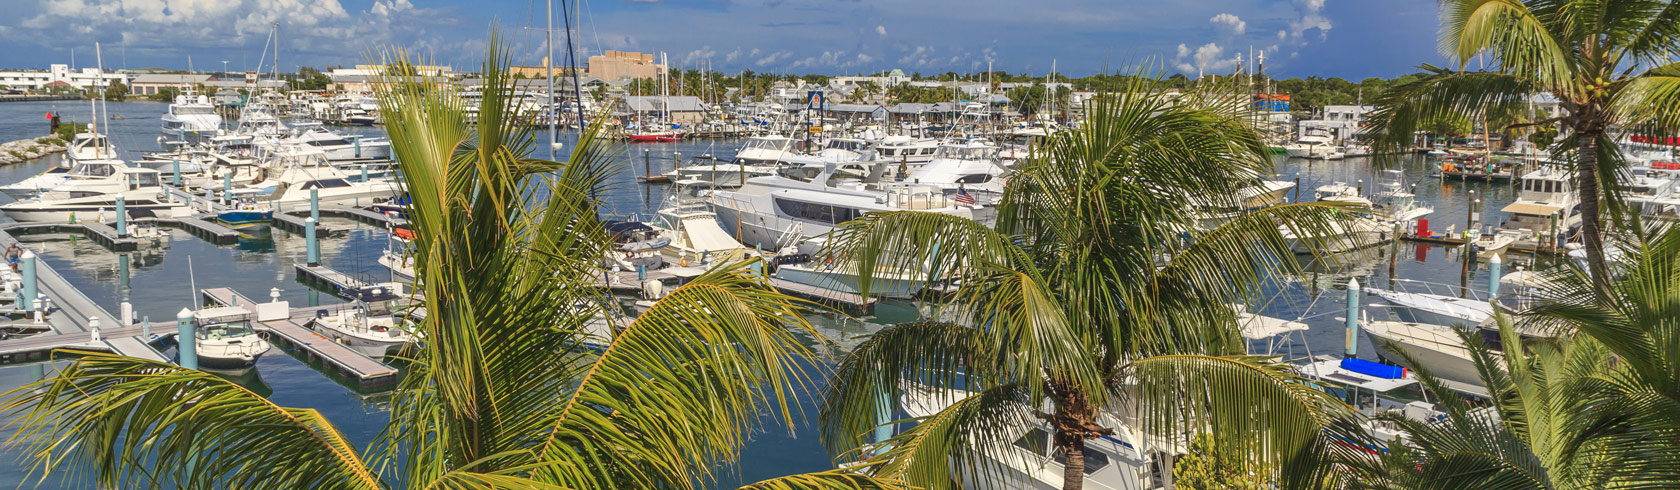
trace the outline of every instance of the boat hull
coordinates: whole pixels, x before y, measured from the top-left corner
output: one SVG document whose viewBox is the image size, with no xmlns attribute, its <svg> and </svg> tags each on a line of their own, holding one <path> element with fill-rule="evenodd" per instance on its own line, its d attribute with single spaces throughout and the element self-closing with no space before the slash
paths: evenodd
<svg viewBox="0 0 1680 490">
<path fill-rule="evenodd" d="M 229 228 L 236 229 L 243 229 L 266 226 L 272 222 L 272 212 L 265 210 L 260 211 L 254 210 L 239 210 L 220 213 L 217 217 L 218 222 Z"/>
<path fill-rule="evenodd" d="M 0 211 L 17 222 L 52 222 L 61 223 L 84 222 L 115 222 L 116 216 L 114 205 L 95 206 L 35 207 L 6 205 L 0 207 Z M 131 213 L 138 210 L 146 210 L 159 217 L 174 217 L 178 214 L 190 213 L 189 208 L 182 204 L 168 204 L 144 205 L 131 203 L 126 205 L 126 209 Z"/>
<path fill-rule="evenodd" d="M 843 270 L 823 267 L 818 265 L 813 267 L 795 267 L 785 266 L 777 269 L 774 274 L 775 278 L 806 285 L 854 294 L 863 294 L 859 275 Z M 871 280 L 869 295 L 893 298 L 909 298 L 924 288 L 926 282 L 901 278 L 878 277 Z"/>
</svg>

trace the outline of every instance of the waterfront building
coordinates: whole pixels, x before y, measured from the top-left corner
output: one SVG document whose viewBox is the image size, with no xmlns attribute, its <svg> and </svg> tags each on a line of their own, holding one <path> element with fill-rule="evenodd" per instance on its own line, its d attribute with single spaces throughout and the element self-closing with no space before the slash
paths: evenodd
<svg viewBox="0 0 1680 490">
<path fill-rule="evenodd" d="M 1324 107 L 1319 119 L 1302 120 L 1298 124 L 1299 134 L 1307 134 L 1311 132 L 1317 134 L 1326 134 L 1338 141 L 1347 141 L 1353 139 L 1363 131 L 1364 119 L 1366 114 L 1376 110 L 1376 106 L 1366 105 L 1329 105 Z"/>
<path fill-rule="evenodd" d="M 216 80 L 214 76 L 206 74 L 143 74 L 135 77 L 130 85 L 130 94 L 146 96 L 157 94 L 162 88 L 173 88 L 184 92 L 188 90 L 195 90 L 197 85 Z"/>
<path fill-rule="evenodd" d="M 62 81 L 62 85 L 84 90 L 94 86 L 107 86 L 119 82 L 128 86 L 130 75 L 122 73 L 102 73 L 96 68 L 84 68 L 72 71 L 67 64 L 52 64 L 47 71 L 32 70 L 16 71 L 0 71 L 0 87 L 27 89 L 40 89 Z"/>
<path fill-rule="evenodd" d="M 589 57 L 586 74 L 589 76 L 604 80 L 634 79 L 645 78 L 657 78 L 666 66 L 655 63 L 653 54 L 616 51 L 609 50 L 600 55 Z"/>
</svg>

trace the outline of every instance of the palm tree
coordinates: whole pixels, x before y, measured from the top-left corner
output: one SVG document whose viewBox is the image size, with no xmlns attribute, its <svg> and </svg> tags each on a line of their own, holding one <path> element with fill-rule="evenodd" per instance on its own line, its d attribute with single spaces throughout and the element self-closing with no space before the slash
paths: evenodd
<svg viewBox="0 0 1680 490">
<path fill-rule="evenodd" d="M 1568 267 L 1543 275 L 1544 301 L 1520 314 L 1524 331 L 1556 334 L 1545 338 L 1521 338 L 1503 312 L 1497 315 L 1503 352 L 1491 353 L 1479 335 L 1462 335 L 1492 402 L 1485 407 L 1471 406 L 1428 374 L 1427 366 L 1415 362 L 1424 385 L 1446 409 L 1447 420 L 1426 424 L 1400 416 L 1380 416 L 1403 430 L 1410 444 L 1391 446 L 1389 455 L 1379 458 L 1344 452 L 1329 458 L 1337 462 L 1318 467 L 1323 477 L 1345 477 L 1347 488 L 1561 488 L 1672 488 L 1680 476 L 1680 376 L 1674 368 L 1680 360 L 1680 265 L 1680 228 L 1624 245 L 1635 263 L 1616 270 L 1618 278 L 1608 292 L 1580 269 Z M 1357 438 L 1362 434 L 1343 433 L 1342 437 Z"/>
<path fill-rule="evenodd" d="M 1557 124 L 1563 132 L 1555 157 L 1574 161 L 1583 221 L 1582 232 L 1590 269 L 1601 287 L 1607 287 L 1601 204 L 1619 207 L 1616 175 L 1623 165 L 1613 129 L 1670 134 L 1680 130 L 1680 64 L 1672 63 L 1680 48 L 1680 5 L 1642 0 L 1443 0 L 1442 50 L 1458 64 L 1455 72 L 1424 65 L 1432 74 L 1417 81 L 1392 87 L 1379 98 L 1373 126 L 1381 144 L 1390 148 L 1406 147 L 1421 125 L 1447 114 L 1477 114 L 1491 107 L 1521 105 L 1534 94 L 1548 94 L 1560 102 L 1561 115 L 1534 124 Z M 1484 57 L 1490 70 L 1469 72 L 1463 69 Z"/>
<path fill-rule="evenodd" d="M 1243 102 L 1214 93 L 1193 93 L 1174 99 L 1159 94 L 1159 78 L 1136 77 L 1123 91 L 1098 98 L 1077 131 L 1054 135 L 1039 159 L 1018 162 L 997 207 L 996 230 L 975 221 L 931 212 L 907 211 L 867 215 L 838 227 L 831 239 L 841 257 L 863 272 L 860 286 L 869 290 L 876 270 L 925 270 L 929 283 L 953 280 L 958 287 L 931 319 L 886 328 L 858 347 L 836 368 L 821 409 L 824 443 L 841 459 L 868 459 L 878 473 L 920 486 L 945 487 L 961 476 L 997 478 L 1013 435 L 1038 418 L 1048 423 L 1055 449 L 1065 456 L 1063 488 L 1083 486 L 1084 441 L 1115 432 L 1102 415 L 1119 406 L 1133 413 L 1147 431 L 1172 439 L 1211 428 L 1217 446 L 1242 455 L 1276 463 L 1316 436 L 1327 415 L 1342 410 L 1334 401 L 1296 381 L 1292 369 L 1246 353 L 1230 305 L 1254 298 L 1260 288 L 1299 268 L 1279 227 L 1280 221 L 1303 236 L 1323 236 L 1334 219 L 1326 203 L 1287 204 L 1240 214 L 1210 230 L 1197 227 L 1203 211 L 1245 208 L 1242 190 L 1259 182 L 1273 168 L 1265 144 L 1242 119 Z M 884 444 L 870 436 L 885 415 L 902 411 L 898 393 L 920 386 L 964 392 L 963 397 Z"/>
<path fill-rule="evenodd" d="M 164 363 L 89 353 L 53 377 L 11 392 L 2 409 L 14 415 L 12 444 L 23 449 L 37 474 L 89 480 L 99 488 L 529 488 L 533 489 L 694 488 L 714 480 L 718 469 L 732 461 L 764 412 L 789 422 L 788 400 L 809 383 L 801 366 L 812 355 L 795 339 L 794 330 L 815 335 L 793 303 L 740 263 L 721 265 L 672 292 L 642 315 L 626 323 L 592 278 L 611 244 L 596 218 L 596 199 L 623 153 L 600 138 L 599 122 L 584 133 L 566 162 L 532 159 L 539 138 L 514 116 L 509 91 L 486 90 L 475 125 L 467 124 L 465 104 L 447 91 L 422 90 L 395 73 L 381 77 L 379 100 L 411 201 L 417 283 L 427 315 L 416 326 L 425 342 L 412 352 L 408 372 L 391 397 L 391 422 L 371 446 L 360 451 L 315 410 L 281 407 L 222 378 Z M 761 481 L 754 488 L 876 488 L 893 483 L 837 470 Z M 488 87 L 510 84 L 500 42 L 493 34 L 483 72 Z M 590 327 L 619 322 L 623 328 Z M 408 59 L 400 51 L 383 57 Z"/>
</svg>

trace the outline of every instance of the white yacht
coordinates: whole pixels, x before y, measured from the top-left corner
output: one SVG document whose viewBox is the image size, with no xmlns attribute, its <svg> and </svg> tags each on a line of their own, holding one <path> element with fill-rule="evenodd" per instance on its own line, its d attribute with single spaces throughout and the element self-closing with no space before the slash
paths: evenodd
<svg viewBox="0 0 1680 490">
<path fill-rule="evenodd" d="M 260 357 L 271 349 L 271 345 L 256 333 L 250 322 L 250 313 L 242 307 L 220 307 L 203 309 L 194 313 L 196 324 L 194 345 L 200 367 L 209 370 L 241 370 L 252 367 Z"/>
<path fill-rule="evenodd" d="M 1414 193 L 1404 185 L 1402 171 L 1394 169 L 1384 170 L 1378 181 L 1378 191 L 1374 196 L 1373 210 L 1383 218 L 1403 224 L 1407 224 L 1434 212 L 1432 208 L 1421 204 L 1417 201 Z"/>
<path fill-rule="evenodd" d="M 1558 237 L 1572 235 L 1574 230 L 1581 225 L 1581 218 L 1578 212 L 1579 203 L 1572 179 L 1574 175 L 1549 167 L 1545 167 L 1522 175 L 1518 198 L 1501 210 L 1509 215 L 1509 221 L 1498 229 L 1502 232 L 1512 232 L 1517 238 L 1517 243 L 1531 245 L 1554 245 L 1559 241 Z"/>
<path fill-rule="evenodd" d="M 1314 134 L 1310 132 L 1305 132 L 1294 142 L 1283 147 L 1290 157 L 1295 158 L 1322 159 L 1339 159 L 1344 157 L 1341 147 L 1335 144 L 1334 138 L 1324 134 Z"/>
<path fill-rule="evenodd" d="M 284 144 L 306 145 L 320 150 L 329 161 L 380 159 L 390 159 L 390 142 L 382 137 L 363 137 L 359 135 L 343 135 L 320 127 L 316 127 L 283 141 Z"/>
<path fill-rule="evenodd" d="M 206 96 L 179 95 L 162 116 L 162 126 L 161 133 L 165 140 L 193 144 L 200 143 L 215 135 L 220 131 L 223 120 Z"/>
<path fill-rule="evenodd" d="M 748 137 L 732 161 L 725 163 L 716 160 L 708 161 L 696 160 L 667 174 L 677 181 L 692 185 L 708 185 L 712 187 L 740 187 L 745 180 L 775 174 L 779 162 L 797 155 L 793 148 L 794 139 L 780 135 L 767 135 Z"/>
<path fill-rule="evenodd" d="M 999 148 L 978 138 L 960 142 L 948 142 L 940 145 L 933 158 L 905 176 L 902 181 L 915 184 L 934 185 L 942 189 L 953 190 L 959 187 L 972 194 L 979 193 L 994 198 L 1001 196 L 1004 186 L 1001 177 L 1007 170 L 998 158 Z"/>
<path fill-rule="evenodd" d="M 939 186 L 913 183 L 847 183 L 834 186 L 826 184 L 828 174 L 808 182 L 779 176 L 752 178 L 738 190 L 714 192 L 709 199 L 725 229 L 744 245 L 771 250 L 779 250 L 798 245 L 801 253 L 816 253 L 816 247 L 801 245 L 811 238 L 825 235 L 837 225 L 871 212 L 906 210 L 918 210 L 957 215 L 988 224 L 995 220 L 995 211 L 986 207 L 962 203 L 947 195 Z"/>
<path fill-rule="evenodd" d="M 184 203 L 171 201 L 167 193 L 160 185 L 160 177 L 156 170 L 137 168 L 122 168 L 117 175 L 120 188 L 112 190 L 64 190 L 71 185 L 66 185 L 35 198 L 0 205 L 0 212 L 19 222 L 57 222 L 96 221 L 113 222 L 116 217 L 116 197 L 122 195 L 126 212 L 132 217 L 180 217 L 190 215 L 192 210 Z"/>
<path fill-rule="evenodd" d="M 320 335 L 351 348 L 375 360 L 380 360 L 389 355 L 400 351 L 404 346 L 413 341 L 413 336 L 399 325 L 398 317 L 394 315 L 372 315 L 364 303 L 356 302 L 352 307 L 340 309 L 336 311 L 320 310 L 304 326 Z"/>
<path fill-rule="evenodd" d="M 372 179 L 368 181 L 353 181 L 343 172 L 328 164 L 323 153 L 315 149 L 300 148 L 290 150 L 279 155 L 280 170 L 264 182 L 262 187 L 273 189 L 259 199 L 270 203 L 275 212 L 287 212 L 308 207 L 310 202 L 310 191 L 315 189 L 320 205 L 341 205 L 366 206 L 401 195 L 399 182 L 387 179 Z"/>
<path fill-rule="evenodd" d="M 109 159 L 118 158 L 118 149 L 112 145 L 108 138 L 96 131 L 76 134 L 71 142 L 67 145 L 66 154 L 67 160 L 72 163 L 80 160 Z"/>
<path fill-rule="evenodd" d="M 883 160 L 912 164 L 919 164 L 932 160 L 939 146 L 939 140 L 930 138 L 916 138 L 900 135 L 894 135 L 883 138 L 876 146 L 878 157 Z"/>
<path fill-rule="evenodd" d="M 15 199 L 24 199 L 42 194 L 72 183 L 85 188 L 94 183 L 106 183 L 112 191 L 124 188 L 121 179 L 118 175 L 122 169 L 127 168 L 127 164 L 121 160 L 109 159 L 90 159 L 76 160 L 70 167 L 58 167 L 15 183 L 0 186 L 0 191 Z"/>
<path fill-rule="evenodd" d="M 1280 231 L 1294 252 L 1300 254 L 1311 253 L 1314 245 L 1320 246 L 1320 251 L 1335 254 L 1384 243 L 1393 239 L 1397 225 L 1395 221 L 1366 212 L 1359 212 L 1348 218 L 1327 223 L 1326 235 L 1315 240 L 1298 237 L 1296 231 L 1288 226 L 1280 226 Z M 1372 203 L 1367 199 L 1358 195 L 1358 189 L 1340 182 L 1323 186 L 1315 190 L 1316 201 L 1342 203 L 1372 209 Z"/>
</svg>

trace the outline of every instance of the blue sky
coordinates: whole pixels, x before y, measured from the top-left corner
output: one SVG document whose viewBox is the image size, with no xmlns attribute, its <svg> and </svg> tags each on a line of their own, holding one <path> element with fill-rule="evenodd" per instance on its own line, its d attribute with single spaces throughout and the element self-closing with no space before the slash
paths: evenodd
<svg viewBox="0 0 1680 490">
<path fill-rule="evenodd" d="M 1100 71 L 1106 57 L 1110 68 L 1152 62 L 1170 71 L 1230 73 L 1239 53 L 1247 64 L 1251 50 L 1267 52 L 1267 72 L 1279 76 L 1390 77 L 1412 72 L 1419 62 L 1444 63 L 1437 51 L 1438 5 L 1432 0 L 1193 0 L 1177 1 L 1097 0 L 585 0 L 581 5 L 579 49 L 586 55 L 604 50 L 667 52 L 673 65 L 693 68 L 708 60 L 716 70 L 832 74 L 873 72 L 895 68 L 927 74 L 984 70 L 989 62 L 998 70 L 1044 74 L 1054 61 L 1060 72 L 1080 76 Z M 536 65 L 543 53 L 543 27 L 543 0 L 0 0 L 7 5 L 0 27 L 0 67 L 18 68 L 70 62 L 72 47 L 79 67 L 92 65 L 94 41 L 104 42 L 105 66 L 186 68 L 189 55 L 198 70 L 218 70 L 225 59 L 231 70 L 272 68 L 272 57 L 262 60 L 270 25 L 280 23 L 284 68 L 359 63 L 377 46 L 398 46 L 460 68 L 478 63 L 491 22 L 498 23 L 519 61 Z"/>
</svg>

